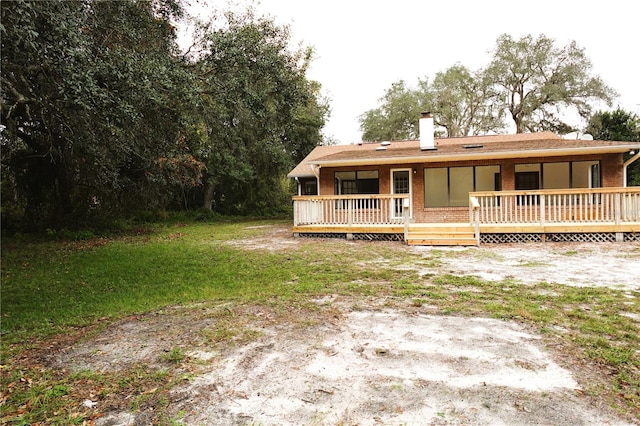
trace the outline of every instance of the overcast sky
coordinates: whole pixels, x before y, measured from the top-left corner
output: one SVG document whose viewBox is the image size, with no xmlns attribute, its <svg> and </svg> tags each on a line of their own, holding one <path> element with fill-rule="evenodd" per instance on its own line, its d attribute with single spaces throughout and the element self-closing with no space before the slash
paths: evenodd
<svg viewBox="0 0 640 426">
<path fill-rule="evenodd" d="M 319 1 L 261 0 L 254 5 L 260 13 L 271 15 L 279 25 L 290 25 L 293 40 L 315 48 L 316 55 L 308 74 L 309 78 L 321 82 L 324 94 L 329 98 L 332 114 L 323 132 L 343 145 L 361 141 L 358 117 L 368 110 L 377 107 L 379 99 L 393 82 L 403 79 L 411 88 L 417 84 L 418 78 L 432 77 L 458 62 L 475 71 L 490 61 L 489 50 L 493 49 L 499 35 L 506 33 L 516 38 L 529 34 L 536 36 L 543 34 L 556 40 L 556 46 L 563 46 L 574 40 L 584 49 L 593 66 L 593 72 L 621 95 L 614 105 L 640 114 L 640 3 L 633 0 L 581 1 L 567 0 L 539 0 L 535 2 L 515 2 L 511 0 L 446 0 L 439 2 L 424 0 L 402 0 L 378 2 L 359 0 L 323 0 Z M 225 9 L 228 3 L 217 1 L 191 0 L 195 11 L 204 17 L 208 14 L 206 6 Z M 251 4 L 241 0 L 237 4 Z"/>
</svg>

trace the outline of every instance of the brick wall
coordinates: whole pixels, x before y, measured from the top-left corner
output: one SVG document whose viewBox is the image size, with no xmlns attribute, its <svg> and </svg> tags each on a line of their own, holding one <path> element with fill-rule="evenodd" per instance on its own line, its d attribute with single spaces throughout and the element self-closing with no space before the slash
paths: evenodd
<svg viewBox="0 0 640 426">
<path fill-rule="evenodd" d="M 391 190 L 391 172 L 395 169 L 411 169 L 412 183 L 413 220 L 417 222 L 443 223 L 448 222 L 466 222 L 470 219 L 468 207 L 424 208 L 424 167 L 455 167 L 497 165 L 501 165 L 501 184 L 503 190 L 515 190 L 515 164 L 522 164 L 553 162 L 588 161 L 601 160 L 601 182 L 603 187 L 623 187 L 623 159 L 622 154 L 607 154 L 605 155 L 589 155 L 557 157 L 552 160 L 541 157 L 517 159 L 491 160 L 456 162 L 443 162 L 423 164 L 405 164 L 347 167 L 334 168 L 324 167 L 320 169 L 320 195 L 334 195 L 334 172 L 339 171 L 378 170 L 379 176 L 379 190 L 381 194 L 389 194 Z"/>
</svg>

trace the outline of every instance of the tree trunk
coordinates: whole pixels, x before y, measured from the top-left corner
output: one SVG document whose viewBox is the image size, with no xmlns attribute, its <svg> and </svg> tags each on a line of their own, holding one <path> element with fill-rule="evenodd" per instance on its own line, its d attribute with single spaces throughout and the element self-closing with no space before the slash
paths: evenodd
<svg viewBox="0 0 640 426">
<path fill-rule="evenodd" d="M 208 181 L 205 183 L 204 194 L 203 208 L 209 211 L 211 211 L 213 202 L 214 190 L 215 189 L 214 185 L 210 183 Z"/>
<path fill-rule="evenodd" d="M 73 185 L 73 179 L 69 166 L 61 159 L 58 164 L 55 165 L 55 192 L 54 207 L 54 221 L 56 228 L 63 228 L 72 227 L 76 219 L 73 215 L 73 205 L 72 201 Z"/>
<path fill-rule="evenodd" d="M 524 132 L 522 116 L 514 115 L 513 117 L 516 127 L 516 133 L 522 133 Z"/>
</svg>

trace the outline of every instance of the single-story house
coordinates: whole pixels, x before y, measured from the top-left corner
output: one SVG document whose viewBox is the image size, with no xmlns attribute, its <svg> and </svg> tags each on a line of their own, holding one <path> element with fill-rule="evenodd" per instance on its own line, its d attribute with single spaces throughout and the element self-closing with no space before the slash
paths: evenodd
<svg viewBox="0 0 640 426">
<path fill-rule="evenodd" d="M 297 181 L 297 195 L 293 197 L 294 207 L 293 231 L 296 235 L 369 239 L 403 240 L 411 244 L 444 245 L 539 241 L 611 241 L 640 240 L 640 187 L 626 187 L 626 168 L 640 157 L 640 142 L 598 141 L 587 135 L 569 140 L 550 132 L 447 138 L 434 138 L 433 118 L 427 113 L 419 120 L 420 140 L 394 141 L 317 147 L 287 175 Z"/>
</svg>

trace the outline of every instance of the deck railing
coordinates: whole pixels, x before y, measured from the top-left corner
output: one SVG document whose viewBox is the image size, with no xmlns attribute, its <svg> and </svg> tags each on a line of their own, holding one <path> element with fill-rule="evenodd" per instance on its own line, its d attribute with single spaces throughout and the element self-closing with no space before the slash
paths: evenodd
<svg viewBox="0 0 640 426">
<path fill-rule="evenodd" d="M 390 225 L 403 223 L 403 201 L 408 198 L 409 194 L 375 194 L 367 195 L 362 194 L 358 195 L 310 196 L 294 196 L 294 226 L 307 225 Z"/>
<path fill-rule="evenodd" d="M 604 188 L 553 190 L 521 191 L 508 191 L 474 192 L 470 193 L 470 219 L 471 223 L 488 224 L 507 224 L 516 223 L 545 225 L 559 223 L 612 223 L 617 224 L 629 222 L 640 222 L 640 187 L 630 187 L 628 188 Z"/>
</svg>

